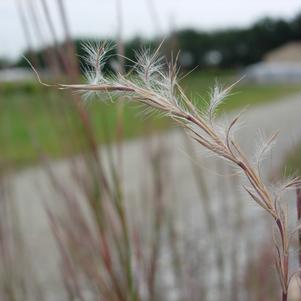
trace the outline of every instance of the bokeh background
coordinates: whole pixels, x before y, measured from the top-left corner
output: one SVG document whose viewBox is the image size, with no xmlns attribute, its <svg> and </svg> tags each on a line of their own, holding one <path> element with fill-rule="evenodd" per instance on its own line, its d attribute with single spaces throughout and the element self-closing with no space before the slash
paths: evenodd
<svg viewBox="0 0 301 301">
<path fill-rule="evenodd" d="M 271 185 L 301 171 L 301 0 L 227 0 L 223 1 L 163 0 L 2 0 L 0 4 L 0 229 L 0 299 L 5 301 L 20 300 L 206 300 L 277 300 L 279 293 L 279 284 L 273 261 L 272 225 L 268 217 L 253 204 L 241 187 L 242 179 L 232 167 L 208 155 L 168 119 L 155 113 L 148 116 L 140 106 L 124 101 L 108 101 L 106 97 L 83 100 L 80 95 L 43 86 L 38 82 L 29 60 L 44 81 L 51 84 L 85 82 L 83 71 L 85 66 L 82 44 L 108 41 L 115 46 L 103 69 L 105 73 L 130 72 L 139 51 L 145 47 L 155 51 L 161 43 L 160 53 L 168 63 L 178 55 L 178 63 L 181 68 L 181 86 L 201 110 L 206 107 L 210 91 L 217 82 L 227 86 L 241 79 L 230 96 L 222 106 L 218 118 L 222 121 L 247 108 L 238 138 L 248 155 L 252 156 L 261 137 L 280 130 L 278 141 L 262 167 L 263 178 Z M 298 268 L 298 246 L 293 244 L 291 252 L 292 272 Z M 300 300 L 298 279 L 291 284 L 291 300 Z M 297 215 L 294 208 L 295 191 L 287 197 L 292 200 L 291 223 L 296 223 Z"/>
</svg>

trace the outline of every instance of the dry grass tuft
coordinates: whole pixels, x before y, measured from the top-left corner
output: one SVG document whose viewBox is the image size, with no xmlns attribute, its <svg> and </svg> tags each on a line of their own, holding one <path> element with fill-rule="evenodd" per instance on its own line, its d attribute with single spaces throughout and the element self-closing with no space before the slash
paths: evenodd
<svg viewBox="0 0 301 301">
<path fill-rule="evenodd" d="M 131 74 L 126 75 L 118 74 L 108 77 L 104 76 L 102 68 L 105 58 L 110 49 L 108 45 L 84 45 L 87 52 L 87 60 L 91 68 L 87 72 L 88 84 L 60 84 L 56 85 L 59 89 L 70 90 L 84 93 L 88 95 L 93 93 L 102 94 L 114 94 L 122 100 L 126 99 L 140 103 L 151 109 L 156 110 L 171 118 L 188 132 L 194 140 L 210 152 L 236 166 L 248 180 L 248 185 L 243 186 L 251 198 L 273 218 L 275 225 L 273 236 L 275 244 L 275 261 L 282 289 L 282 301 L 287 300 L 288 289 L 293 273 L 289 274 L 289 248 L 292 234 L 288 226 L 287 208 L 281 200 L 283 192 L 293 187 L 300 186 L 301 182 L 300 178 L 291 179 L 276 192 L 268 189 L 260 174 L 260 162 L 275 140 L 276 134 L 263 141 L 257 152 L 257 158 L 255 163 L 247 157 L 236 141 L 233 133 L 241 116 L 239 115 L 221 129 L 216 123 L 215 114 L 219 106 L 231 91 L 235 84 L 225 89 L 217 86 L 211 92 L 208 108 L 205 112 L 199 110 L 187 97 L 178 82 L 178 69 L 176 64 L 164 64 L 164 60 L 159 56 L 160 46 L 153 55 L 147 51 L 137 54 L 137 64 Z"/>
</svg>

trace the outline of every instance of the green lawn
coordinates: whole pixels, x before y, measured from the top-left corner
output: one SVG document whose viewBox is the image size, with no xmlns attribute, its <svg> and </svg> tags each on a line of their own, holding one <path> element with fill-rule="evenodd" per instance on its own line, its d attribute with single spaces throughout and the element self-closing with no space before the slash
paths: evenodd
<svg viewBox="0 0 301 301">
<path fill-rule="evenodd" d="M 18 165 L 31 164 L 36 160 L 38 154 L 46 154 L 55 158 L 78 152 L 85 148 L 86 142 L 79 116 L 72 101 L 62 92 L 45 88 L 33 83 L 13 85 L 0 85 L 0 118 L 1 122 L 0 135 L 0 165 L 13 163 Z M 261 85 L 240 83 L 224 105 L 224 110 L 230 110 L 249 105 L 255 105 L 275 100 L 287 95 L 295 93 L 301 90 L 297 85 Z M 110 102 L 88 102 L 86 106 L 95 134 L 96 138 L 99 143 L 105 142 L 117 136 L 117 105 Z M 170 121 L 154 116 L 146 119 L 142 117 L 140 106 L 126 103 L 124 107 L 123 121 L 123 133 L 125 138 L 131 138 L 151 131 L 165 129 L 170 126 Z M 217 78 L 223 84 L 231 84 L 235 80 L 231 72 L 217 74 L 196 72 L 183 80 L 182 85 L 190 96 L 202 107 L 205 103 L 204 99 L 208 99 L 208 93 Z"/>
<path fill-rule="evenodd" d="M 265 84 L 247 83 L 242 79 L 233 90 L 231 95 L 225 102 L 223 106 L 223 110 L 233 110 L 251 105 L 258 105 L 279 100 L 286 96 L 301 92 L 301 88 L 300 84 Z M 184 81 L 183 84 L 189 96 L 191 94 L 193 95 L 198 94 L 202 98 L 208 99 L 208 93 L 216 81 L 226 87 L 234 83 L 237 79 L 232 73 L 210 74 L 204 74 L 199 72 L 194 74 Z"/>
<path fill-rule="evenodd" d="M 297 176 L 295 175 L 301 176 L 301 143 L 293 148 L 287 156 L 287 157 L 283 165 L 281 172 L 284 176 L 290 176 L 292 175 Z"/>
</svg>

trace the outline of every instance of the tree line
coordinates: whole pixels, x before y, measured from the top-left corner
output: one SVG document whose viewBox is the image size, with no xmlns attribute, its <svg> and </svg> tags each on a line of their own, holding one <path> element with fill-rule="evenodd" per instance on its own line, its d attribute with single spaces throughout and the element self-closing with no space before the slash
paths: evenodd
<svg viewBox="0 0 301 301">
<path fill-rule="evenodd" d="M 301 41 L 301 13 L 294 18 L 290 20 L 266 18 L 260 20 L 247 28 L 231 28 L 212 31 L 203 31 L 192 29 L 186 29 L 177 31 L 172 33 L 166 38 L 161 51 L 168 56 L 171 53 L 177 53 L 180 49 L 179 59 L 181 64 L 184 68 L 191 69 L 196 67 L 205 68 L 221 68 L 225 69 L 234 68 L 238 68 L 261 61 L 268 52 L 284 44 L 294 41 Z M 144 47 L 156 48 L 163 38 L 157 38 L 150 40 L 146 40 L 142 38 L 135 38 L 124 43 L 126 57 L 128 57 L 127 66 L 132 65 L 130 60 L 134 60 L 135 52 Z M 76 39 L 74 42 L 80 62 L 82 54 L 81 43 L 87 41 L 84 39 Z M 41 67 L 46 64 L 43 61 L 43 54 L 46 50 L 45 48 L 35 52 Z M 20 59 L 16 65 L 19 66 L 26 66 L 24 59 Z"/>
</svg>

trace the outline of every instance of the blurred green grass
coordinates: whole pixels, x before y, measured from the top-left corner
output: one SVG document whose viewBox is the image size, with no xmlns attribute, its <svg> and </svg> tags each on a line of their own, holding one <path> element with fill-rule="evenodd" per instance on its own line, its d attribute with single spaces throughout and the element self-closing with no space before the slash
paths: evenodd
<svg viewBox="0 0 301 301">
<path fill-rule="evenodd" d="M 282 175 L 289 177 L 292 176 L 301 176 L 301 144 L 297 144 L 287 155 L 287 156 L 282 167 L 281 174 Z"/>
<path fill-rule="evenodd" d="M 263 84 L 248 82 L 246 82 L 242 79 L 234 88 L 231 94 L 227 99 L 222 106 L 223 111 L 228 111 L 240 109 L 247 106 L 260 105 L 281 100 L 285 97 L 296 93 L 301 92 L 301 88 L 300 84 Z M 218 72 L 205 73 L 199 72 L 192 75 L 187 79 L 182 82 L 188 95 L 199 95 L 199 99 L 208 99 L 208 94 L 216 82 L 226 87 L 231 85 L 239 79 L 231 71 L 223 72 Z"/>
<path fill-rule="evenodd" d="M 25 83 L 21 84 L 0 84 L 0 118 L 1 122 L 0 133 L 0 165 L 13 164 L 20 166 L 31 164 L 35 162 L 39 154 L 46 154 L 52 158 L 58 158 L 79 152 L 85 149 L 86 144 L 84 130 L 74 103 L 64 92 L 52 90 L 41 86 L 35 83 Z M 240 83 L 223 105 L 223 111 L 235 110 L 248 105 L 257 105 L 277 100 L 301 91 L 300 85 L 262 85 L 251 83 Z M 85 106 L 90 118 L 97 142 L 102 143 L 107 143 L 110 137 L 114 139 L 118 130 L 117 123 L 118 108 L 115 103 L 99 101 L 89 101 Z M 133 138 L 151 131 L 163 130 L 168 128 L 172 125 L 169 120 L 154 115 L 146 119 L 141 117 L 141 109 L 137 104 L 126 103 L 123 108 L 123 134 L 125 138 Z M 181 83 L 188 95 L 197 102 L 200 107 L 204 107 L 209 94 L 210 88 L 214 86 L 216 79 L 222 84 L 229 85 L 235 81 L 233 72 L 195 72 L 184 79 Z"/>
</svg>

